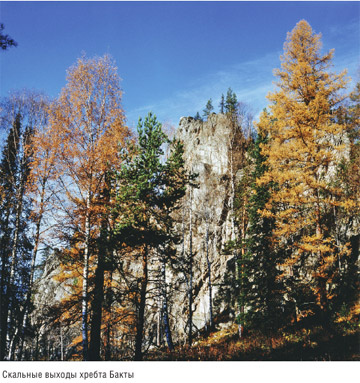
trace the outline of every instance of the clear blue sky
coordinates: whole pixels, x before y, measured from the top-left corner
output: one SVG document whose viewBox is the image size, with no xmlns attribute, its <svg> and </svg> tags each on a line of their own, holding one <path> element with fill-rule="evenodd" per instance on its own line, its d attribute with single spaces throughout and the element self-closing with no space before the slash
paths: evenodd
<svg viewBox="0 0 360 383">
<path fill-rule="evenodd" d="M 273 87 L 273 69 L 281 64 L 279 59 L 287 33 L 292 30 L 299 20 L 306 19 L 315 31 L 323 34 L 324 51 L 335 47 L 335 71 L 347 68 L 354 81 L 358 81 L 360 28 L 360 2 L 354 2 L 17 2 L 0 2 L 0 21 L 5 24 L 5 31 L 18 42 L 19 46 L 0 53 L 0 96 L 6 96 L 11 89 L 34 88 L 56 97 L 65 83 L 66 71 L 84 51 L 89 57 L 109 53 L 116 61 L 124 92 L 123 105 L 130 125 L 135 125 L 139 117 L 152 110 L 162 122 L 170 122 L 177 126 L 180 117 L 201 113 L 208 99 L 212 98 L 216 110 L 221 95 L 230 87 L 237 93 L 239 99 L 250 104 L 256 116 L 267 104 L 266 95 Z"/>
</svg>

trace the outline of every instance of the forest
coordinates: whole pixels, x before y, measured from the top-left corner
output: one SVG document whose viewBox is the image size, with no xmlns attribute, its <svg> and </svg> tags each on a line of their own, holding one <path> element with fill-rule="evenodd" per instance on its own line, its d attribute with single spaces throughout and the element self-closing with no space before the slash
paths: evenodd
<svg viewBox="0 0 360 383">
<path fill-rule="evenodd" d="M 352 89 L 346 71 L 335 73 L 332 67 L 333 50 L 322 54 L 321 35 L 314 32 L 308 22 L 301 20 L 287 36 L 279 68 L 275 70 L 276 90 L 268 95 L 269 105 L 255 122 L 246 106 L 229 87 L 215 114 L 211 98 L 202 113 L 186 119 L 187 139 L 165 127 L 152 112 L 139 119 L 137 133 L 128 127 L 122 104 L 123 93 L 114 60 L 108 55 L 90 58 L 82 56 L 67 71 L 66 84 L 55 100 L 38 91 L 15 91 L 0 103 L 0 270 L 0 360 L 138 360 L 359 360 L 359 321 L 360 167 L 360 81 Z M 227 168 L 217 181 L 208 165 L 196 162 L 196 145 L 201 146 L 219 168 Z M 1 50 L 16 49 L 16 42 L 4 33 L 1 25 Z M 207 144 L 194 144 L 192 138 L 201 137 Z M 223 209 L 218 204 L 222 194 L 226 196 Z"/>
</svg>

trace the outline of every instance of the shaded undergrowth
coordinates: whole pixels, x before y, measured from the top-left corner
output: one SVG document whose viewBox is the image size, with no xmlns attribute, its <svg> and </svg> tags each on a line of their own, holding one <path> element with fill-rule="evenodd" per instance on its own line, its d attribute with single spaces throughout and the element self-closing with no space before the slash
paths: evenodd
<svg viewBox="0 0 360 383">
<path fill-rule="evenodd" d="M 146 358 L 148 360 L 181 361 L 273 361 L 339 361 L 360 360 L 360 332 L 357 330 L 345 332 L 330 331 L 319 326 L 307 329 L 303 328 L 291 328 L 267 337 L 255 331 L 249 332 L 239 340 L 236 324 L 228 329 L 214 332 L 208 336 L 201 338 L 190 348 L 186 346 L 179 346 L 171 353 L 165 348 L 151 351 Z"/>
</svg>

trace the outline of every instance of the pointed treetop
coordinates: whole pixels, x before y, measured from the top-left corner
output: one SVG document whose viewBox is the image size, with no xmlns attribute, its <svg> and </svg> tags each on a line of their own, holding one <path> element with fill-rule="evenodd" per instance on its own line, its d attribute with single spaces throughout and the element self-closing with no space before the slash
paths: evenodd
<svg viewBox="0 0 360 383">
<path fill-rule="evenodd" d="M 203 113 L 204 117 L 205 117 L 209 116 L 212 112 L 214 108 L 212 104 L 212 99 L 210 98 L 207 103 L 205 109 L 204 108 Z"/>
</svg>

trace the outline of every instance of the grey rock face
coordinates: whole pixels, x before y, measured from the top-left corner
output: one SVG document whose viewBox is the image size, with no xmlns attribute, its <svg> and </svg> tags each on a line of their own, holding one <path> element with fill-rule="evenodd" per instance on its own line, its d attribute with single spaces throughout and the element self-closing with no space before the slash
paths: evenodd
<svg viewBox="0 0 360 383">
<path fill-rule="evenodd" d="M 211 268 L 210 278 L 212 289 L 212 302 L 221 291 L 225 275 L 229 270 L 229 263 L 232 259 L 232 255 L 226 255 L 223 251 L 224 246 L 229 240 L 234 239 L 233 209 L 234 193 L 234 187 L 241 176 L 241 167 L 243 160 L 240 147 L 243 142 L 242 132 L 232 123 L 230 118 L 222 114 L 211 114 L 206 122 L 198 121 L 188 117 L 181 118 L 176 137 L 184 143 L 184 155 L 186 168 L 192 172 L 198 174 L 196 181 L 199 188 L 188 188 L 187 193 L 182 202 L 182 207 L 177 213 L 178 231 L 184 230 L 184 249 L 187 258 L 189 256 L 190 240 L 190 214 L 192 218 L 192 243 L 193 261 L 193 317 L 194 329 L 202 330 L 209 325 L 209 308 L 210 304 L 209 289 L 209 263 Z M 173 324 L 175 333 L 182 338 L 186 335 L 187 316 L 188 312 L 187 303 L 188 298 L 186 292 L 177 294 L 170 310 L 177 322 Z M 221 306 L 213 306 L 214 315 L 218 315 L 228 308 L 226 302 L 222 302 Z M 178 247 L 178 257 L 182 257 L 181 253 L 183 244 Z M 186 284 L 182 283 L 182 291 L 186 290 Z"/>
</svg>

